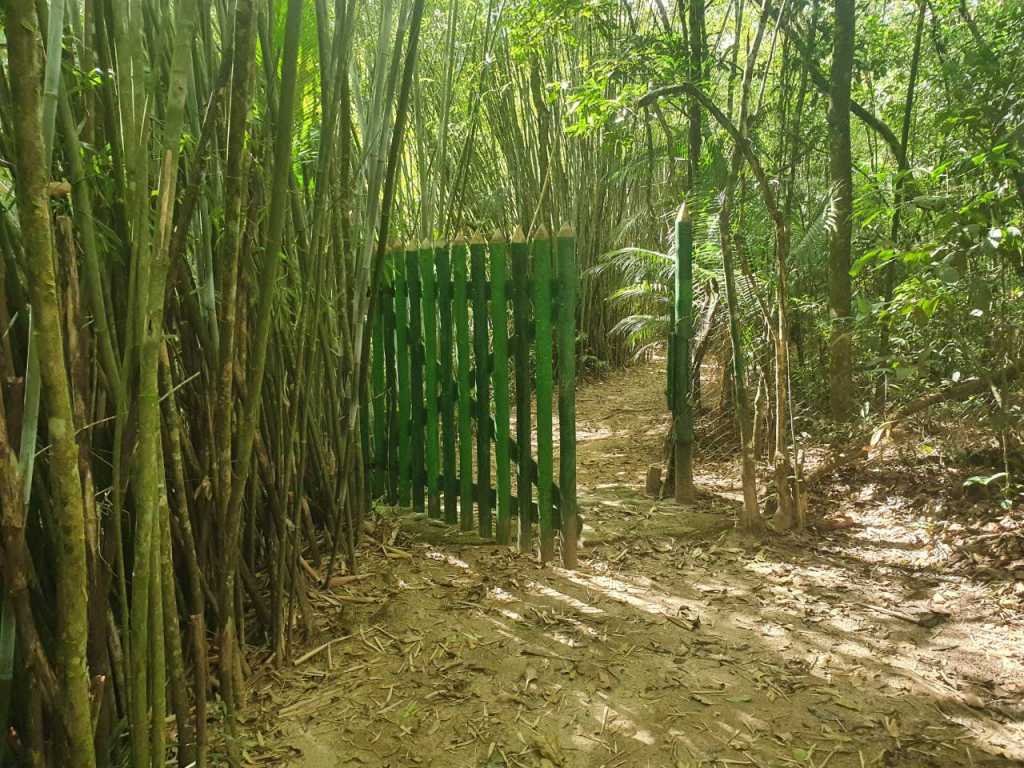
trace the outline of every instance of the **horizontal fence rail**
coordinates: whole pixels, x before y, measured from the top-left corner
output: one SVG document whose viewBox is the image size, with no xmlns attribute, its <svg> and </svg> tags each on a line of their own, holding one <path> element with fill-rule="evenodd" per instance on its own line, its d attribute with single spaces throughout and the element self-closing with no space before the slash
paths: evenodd
<svg viewBox="0 0 1024 768">
<path fill-rule="evenodd" d="M 575 354 L 578 281 L 574 235 L 565 227 L 553 238 L 543 228 L 528 239 L 518 229 L 508 242 L 502 236 L 398 247 L 391 250 L 372 341 L 370 448 L 374 496 L 506 544 L 516 539 L 521 552 L 533 550 L 533 522 L 538 524 L 541 561 L 554 559 L 556 532 L 560 534 L 563 564 L 575 568 L 578 534 L 576 507 Z M 554 398 L 557 391 L 559 472 L 555 479 Z"/>
</svg>

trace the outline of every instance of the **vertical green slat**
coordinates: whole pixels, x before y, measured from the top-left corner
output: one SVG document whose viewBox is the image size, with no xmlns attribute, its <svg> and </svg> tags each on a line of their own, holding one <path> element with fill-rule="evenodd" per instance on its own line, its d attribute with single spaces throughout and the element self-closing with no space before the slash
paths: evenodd
<svg viewBox="0 0 1024 768">
<path fill-rule="evenodd" d="M 690 385 L 691 336 L 693 329 L 692 233 L 691 221 L 685 202 L 680 207 L 675 226 L 676 244 L 675 325 L 673 332 L 675 339 L 674 358 L 672 362 L 675 454 L 674 469 L 674 494 L 677 502 L 691 502 L 694 497 L 692 462 L 693 437 L 692 406 L 689 389 Z"/>
<path fill-rule="evenodd" d="M 406 249 L 405 256 L 409 303 L 409 341 L 411 370 L 410 381 L 411 403 L 411 460 L 412 506 L 416 512 L 423 512 L 425 508 L 425 474 L 424 470 L 425 458 L 424 363 L 424 356 L 422 332 L 421 303 L 422 291 L 417 250 L 411 246 Z"/>
<path fill-rule="evenodd" d="M 559 374 L 559 473 L 560 507 L 563 543 L 563 562 L 566 568 L 574 569 L 577 565 L 576 451 L 575 408 L 575 356 L 577 281 L 575 242 L 572 231 L 564 226 L 557 237 L 557 256 L 559 281 L 558 352 Z"/>
<path fill-rule="evenodd" d="M 370 404 L 367 398 L 361 398 L 362 402 L 359 403 L 359 431 L 362 456 L 367 457 L 371 456 Z M 373 498 L 372 489 L 365 489 L 365 483 L 364 488 L 367 493 L 367 501 Z M 371 338 L 371 347 L 372 345 L 372 336 Z"/>
<path fill-rule="evenodd" d="M 486 538 L 492 536 L 490 494 L 491 473 L 490 468 L 490 438 L 489 341 L 486 266 L 487 247 L 482 237 L 474 236 L 470 246 L 473 293 L 473 334 L 476 382 L 476 401 L 475 418 L 476 422 L 477 502 L 479 513 L 479 535 Z"/>
<path fill-rule="evenodd" d="M 386 496 L 388 503 L 396 503 L 398 496 L 398 429 L 397 406 L 398 401 L 397 384 L 396 342 L 394 286 L 392 282 L 383 289 L 380 295 L 383 332 L 383 354 L 385 369 L 385 382 L 386 400 L 384 407 L 386 425 L 385 452 L 384 458 L 385 462 Z"/>
<path fill-rule="evenodd" d="M 375 498 L 382 496 L 385 490 L 386 456 L 386 391 L 384 349 L 384 333 L 383 310 L 373 326 L 372 345 L 372 413 L 373 429 L 372 452 L 373 468 L 372 493 Z"/>
<path fill-rule="evenodd" d="M 398 397 L 398 463 L 399 467 L 398 502 L 400 506 L 409 506 L 411 502 L 411 439 L 412 435 L 411 420 L 411 401 L 410 384 L 411 368 L 408 327 L 409 320 L 407 288 L 402 251 L 394 253 L 395 279 L 395 312 Z"/>
<path fill-rule="evenodd" d="M 467 247 L 461 238 L 454 243 L 451 250 L 454 302 L 453 313 L 455 317 L 456 336 L 458 416 L 458 441 L 460 498 L 459 507 L 460 526 L 462 530 L 473 530 L 473 451 L 472 442 L 469 319 L 467 297 L 467 266 L 466 261 Z"/>
<path fill-rule="evenodd" d="M 491 314 L 493 353 L 493 378 L 495 421 L 495 453 L 497 488 L 497 521 L 496 532 L 498 544 L 508 544 L 510 540 L 511 502 L 511 474 L 509 444 L 510 421 L 508 353 L 507 333 L 508 329 L 506 294 L 507 248 L 501 234 L 496 232 L 490 244 L 491 262 Z"/>
<path fill-rule="evenodd" d="M 674 404 L 674 377 L 675 355 L 676 340 L 675 333 L 675 302 L 674 299 L 669 309 L 670 315 L 670 326 L 668 336 L 666 368 L 666 388 L 665 392 L 667 407 L 670 412 L 675 413 Z"/>
<path fill-rule="evenodd" d="M 444 480 L 444 520 L 452 525 L 457 521 L 457 507 L 459 488 L 456 469 L 456 391 L 453 373 L 453 337 L 452 288 L 449 249 L 447 245 L 441 245 L 436 248 L 437 290 L 440 324 L 439 368 L 441 395 L 440 401 L 442 444 L 442 464 Z"/>
<path fill-rule="evenodd" d="M 553 468 L 553 425 L 552 402 L 553 376 L 551 308 L 551 244 L 547 230 L 543 226 L 537 233 L 531 245 L 533 268 L 533 297 L 535 324 L 536 395 L 537 429 L 538 504 L 540 528 L 541 562 L 549 562 L 554 556 Z"/>
<path fill-rule="evenodd" d="M 531 389 L 529 339 L 530 321 L 529 250 L 522 230 L 517 228 L 511 239 L 510 250 L 513 286 L 514 359 L 516 399 L 517 487 L 517 503 L 519 522 L 519 550 L 528 553 L 532 545 L 531 510 L 532 501 L 531 476 L 531 453 L 532 449 L 531 428 Z"/>
<path fill-rule="evenodd" d="M 427 508 L 429 517 L 440 518 L 439 468 L 438 381 L 436 291 L 434 269 L 434 251 L 429 243 L 423 242 L 419 254 L 422 289 L 422 309 L 425 367 L 424 371 L 426 428 L 425 433 L 425 457 L 427 477 Z"/>
</svg>

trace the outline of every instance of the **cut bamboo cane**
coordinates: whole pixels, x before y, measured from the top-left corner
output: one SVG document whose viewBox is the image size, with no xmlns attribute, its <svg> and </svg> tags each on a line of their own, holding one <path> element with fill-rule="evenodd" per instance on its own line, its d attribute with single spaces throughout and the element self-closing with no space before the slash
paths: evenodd
<svg viewBox="0 0 1024 768">
<path fill-rule="evenodd" d="M 444 485 L 444 520 L 450 524 L 456 524 L 459 488 L 456 467 L 456 381 L 452 374 L 453 354 L 453 340 L 452 285 L 449 247 L 445 244 L 439 244 L 434 248 L 437 272 L 437 294 L 439 313 L 440 344 L 439 349 L 440 403 L 442 468 Z"/>
<path fill-rule="evenodd" d="M 476 406 L 475 410 L 476 434 L 477 494 L 479 534 L 482 538 L 489 538 L 492 534 L 490 495 L 491 468 L 490 459 L 490 435 L 489 338 L 486 264 L 487 247 L 484 238 L 475 234 L 470 242 L 471 273 L 473 288 L 473 335 L 475 370 Z"/>
<path fill-rule="evenodd" d="M 517 227 L 511 238 L 510 251 L 513 280 L 513 320 L 515 333 L 513 346 L 516 396 L 517 492 L 517 505 L 519 521 L 519 550 L 528 553 L 532 546 L 531 509 L 532 505 L 531 408 L 531 386 L 529 346 L 530 314 L 529 270 L 529 249 L 523 231 Z"/>
<path fill-rule="evenodd" d="M 409 306 L 409 337 L 411 420 L 411 461 L 412 507 L 417 512 L 423 512 L 425 508 L 425 454 L 424 361 L 421 308 L 422 288 L 419 266 L 419 252 L 414 246 L 408 245 L 405 252 L 405 259 Z"/>
<path fill-rule="evenodd" d="M 451 251 L 454 304 L 453 311 L 456 329 L 458 420 L 459 487 L 460 491 L 459 508 L 460 526 L 462 530 L 473 530 L 473 461 L 471 400 L 469 319 L 467 297 L 467 249 L 463 237 L 453 243 Z"/>
<path fill-rule="evenodd" d="M 411 440 L 412 436 L 411 413 L 411 367 L 408 330 L 409 320 L 407 285 L 403 259 L 403 252 L 400 248 L 392 256 L 394 266 L 396 350 L 398 389 L 398 502 L 400 506 L 410 506 L 412 501 L 412 491 L 411 476 L 412 459 Z"/>
<path fill-rule="evenodd" d="M 540 538 L 540 557 L 542 564 L 550 561 L 554 555 L 554 511 L 552 499 L 553 469 L 553 424 L 552 401 L 553 377 L 551 308 L 552 303 L 551 278 L 551 242 L 546 228 L 540 227 L 531 245 L 533 273 L 533 297 L 535 321 L 535 335 L 537 454 L 538 475 L 537 479 Z"/>
<path fill-rule="evenodd" d="M 566 226 L 558 233 L 557 248 L 559 307 L 557 326 L 559 385 L 558 390 L 559 416 L 559 475 L 560 497 L 559 509 L 562 528 L 563 562 L 566 568 L 576 569 L 578 538 L 576 492 L 575 372 L 576 313 L 577 283 L 575 239 L 571 230 Z"/>
<path fill-rule="evenodd" d="M 387 397 L 385 375 L 384 346 L 384 322 L 376 322 L 373 327 L 372 344 L 372 417 L 373 424 L 372 461 L 373 472 L 372 489 L 374 497 L 380 497 L 385 493 L 386 461 L 386 407 Z"/>
<path fill-rule="evenodd" d="M 677 503 L 691 503 L 695 496 L 692 463 L 693 426 L 690 392 L 690 350 L 693 325 L 692 238 L 692 225 L 685 201 L 680 208 L 675 223 L 676 255 L 675 299 L 675 323 L 672 334 L 674 342 L 672 369 L 674 428 L 674 493 Z"/>
<path fill-rule="evenodd" d="M 496 502 L 497 510 L 496 538 L 499 544 L 508 544 L 510 540 L 511 503 L 511 469 L 509 448 L 510 420 L 508 354 L 508 323 L 506 294 L 507 246 L 500 232 L 496 232 L 490 242 L 491 294 L 491 316 L 493 355 L 493 377 L 495 422 L 495 453 L 497 496 Z"/>
<path fill-rule="evenodd" d="M 437 309 L 434 264 L 434 251 L 430 243 L 424 241 L 419 251 L 420 275 L 422 286 L 422 326 L 424 350 L 425 416 L 426 420 L 425 437 L 425 457 L 428 515 L 433 518 L 440 518 L 438 392 L 437 329 Z"/>
<path fill-rule="evenodd" d="M 384 459 L 386 463 L 386 496 L 388 503 L 395 504 L 398 499 L 399 460 L 398 456 L 399 436 L 398 407 L 398 393 L 396 349 L 395 287 L 392 282 L 381 291 L 380 302 L 383 333 L 383 353 L 385 369 L 385 386 L 387 397 L 385 405 L 386 425 L 386 446 Z"/>
</svg>

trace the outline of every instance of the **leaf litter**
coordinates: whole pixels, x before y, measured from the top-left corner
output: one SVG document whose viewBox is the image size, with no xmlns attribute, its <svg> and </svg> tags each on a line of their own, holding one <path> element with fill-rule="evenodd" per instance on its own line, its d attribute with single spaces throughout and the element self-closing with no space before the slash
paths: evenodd
<svg viewBox="0 0 1024 768">
<path fill-rule="evenodd" d="M 738 469 L 728 462 L 699 467 L 698 485 L 718 489 L 691 508 L 643 496 L 646 469 L 661 460 L 661 435 L 667 427 L 661 367 L 647 364 L 582 387 L 577 402 L 579 428 L 601 437 L 579 442 L 579 496 L 588 521 L 581 565 L 575 572 L 539 567 L 534 559 L 394 510 L 382 510 L 364 536 L 359 573 L 336 576 L 326 590 L 309 592 L 317 624 L 289 667 L 258 666 L 249 681 L 246 755 L 249 765 L 512 768 L 797 766 L 831 768 L 1021 765 L 1024 755 L 1024 612 L 969 574 L 908 565 L 907 548 L 886 545 L 909 536 L 899 519 L 876 507 L 829 505 L 824 518 L 888 525 L 889 539 L 864 541 L 859 523 L 757 542 L 733 532 Z M 605 474 L 613 455 L 615 477 Z"/>
</svg>

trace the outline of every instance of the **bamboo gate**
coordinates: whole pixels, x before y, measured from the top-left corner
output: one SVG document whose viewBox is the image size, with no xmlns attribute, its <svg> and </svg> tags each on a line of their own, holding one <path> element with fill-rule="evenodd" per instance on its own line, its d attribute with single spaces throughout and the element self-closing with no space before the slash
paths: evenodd
<svg viewBox="0 0 1024 768">
<path fill-rule="evenodd" d="M 383 287 L 372 339 L 371 397 L 367 436 L 374 496 L 428 515 L 506 545 L 513 542 L 512 516 L 518 517 L 517 544 L 522 552 L 533 548 L 532 522 L 538 521 L 541 561 L 554 559 L 556 533 L 560 533 L 563 564 L 575 568 L 578 533 L 576 507 L 575 352 L 578 281 L 574 235 L 565 227 L 553 238 L 542 228 L 527 239 L 518 229 L 509 242 L 500 236 L 394 248 L 388 256 L 389 277 Z M 555 481 L 553 400 L 557 384 L 559 456 Z"/>
</svg>

